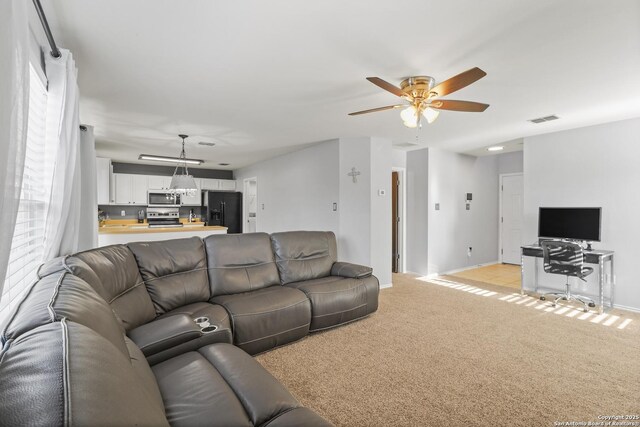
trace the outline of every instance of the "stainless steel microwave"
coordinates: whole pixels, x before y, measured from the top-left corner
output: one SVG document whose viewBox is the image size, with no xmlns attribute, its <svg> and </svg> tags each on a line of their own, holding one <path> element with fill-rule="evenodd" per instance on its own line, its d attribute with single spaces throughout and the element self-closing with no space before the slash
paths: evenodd
<svg viewBox="0 0 640 427">
<path fill-rule="evenodd" d="M 181 204 L 181 198 L 180 194 L 173 193 L 169 190 L 148 190 L 148 198 L 147 202 L 149 207 L 179 207 Z"/>
</svg>

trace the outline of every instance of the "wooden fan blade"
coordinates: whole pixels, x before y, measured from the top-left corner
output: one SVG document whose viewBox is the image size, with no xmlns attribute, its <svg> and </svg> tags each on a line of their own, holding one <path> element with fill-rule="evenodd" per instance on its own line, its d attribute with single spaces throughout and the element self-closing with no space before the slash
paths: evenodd
<svg viewBox="0 0 640 427">
<path fill-rule="evenodd" d="M 434 100 L 427 106 L 434 109 L 445 110 L 457 111 L 466 112 L 482 112 L 486 110 L 490 105 L 481 103 L 468 101 L 446 100 Z"/>
<path fill-rule="evenodd" d="M 400 108 L 408 106 L 406 105 L 394 105 L 390 106 L 380 107 L 377 108 L 366 110 L 351 113 L 347 114 L 351 116 L 375 112 L 380 111 L 384 111 L 386 110 Z"/>
<path fill-rule="evenodd" d="M 486 72 L 477 67 L 471 69 L 457 75 L 435 86 L 430 92 L 434 94 L 433 96 L 441 97 L 459 90 L 471 84 L 485 76 L 486 76 Z"/>
<path fill-rule="evenodd" d="M 400 97 L 404 97 L 405 95 L 401 89 L 377 77 L 367 77 L 366 79 L 372 83 L 385 90 L 391 93 Z"/>
</svg>

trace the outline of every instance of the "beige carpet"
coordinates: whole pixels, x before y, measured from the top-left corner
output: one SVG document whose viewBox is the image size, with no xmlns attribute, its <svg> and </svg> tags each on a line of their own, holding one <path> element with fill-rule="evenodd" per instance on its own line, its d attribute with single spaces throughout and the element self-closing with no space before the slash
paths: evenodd
<svg viewBox="0 0 640 427">
<path fill-rule="evenodd" d="M 257 360 L 284 384 L 304 405 L 313 409 L 337 425 L 348 426 L 553 426 L 554 421 L 598 421 L 598 415 L 640 414 L 640 316 L 618 311 L 616 321 L 607 325 L 598 321 L 595 314 L 586 319 L 540 308 L 533 302 L 508 301 L 513 289 L 495 287 L 492 293 L 463 288 L 446 280 L 434 284 L 423 282 L 406 275 L 395 275 L 393 288 L 381 290 L 379 311 L 363 320 L 328 331 L 311 335 L 300 341 L 258 356 Z M 464 279 L 447 278 L 459 282 Z"/>
</svg>

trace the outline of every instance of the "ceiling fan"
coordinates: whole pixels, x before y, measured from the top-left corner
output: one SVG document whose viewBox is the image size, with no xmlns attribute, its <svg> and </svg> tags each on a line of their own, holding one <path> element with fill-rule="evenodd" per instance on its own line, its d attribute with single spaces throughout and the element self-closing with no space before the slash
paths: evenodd
<svg viewBox="0 0 640 427">
<path fill-rule="evenodd" d="M 440 110 L 446 110 L 466 112 L 482 112 L 489 108 L 488 104 L 468 101 L 444 100 L 440 98 L 463 88 L 477 81 L 487 74 L 479 68 L 475 67 L 435 85 L 434 77 L 426 76 L 415 76 L 404 79 L 398 87 L 377 77 L 367 77 L 367 80 L 381 88 L 409 102 L 409 104 L 398 104 L 355 112 L 348 114 L 351 116 L 393 109 L 404 109 L 400 114 L 405 126 L 412 128 L 421 127 L 421 116 L 431 123 L 438 117 Z"/>
</svg>

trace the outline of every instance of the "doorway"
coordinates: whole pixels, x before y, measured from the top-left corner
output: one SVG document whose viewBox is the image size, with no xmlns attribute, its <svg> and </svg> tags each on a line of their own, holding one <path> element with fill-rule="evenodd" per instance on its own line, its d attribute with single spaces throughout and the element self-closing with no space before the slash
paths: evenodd
<svg viewBox="0 0 640 427">
<path fill-rule="evenodd" d="M 257 229 L 257 178 L 255 177 L 244 179 L 243 196 L 243 233 L 255 233 Z"/>
<path fill-rule="evenodd" d="M 500 238 L 500 249 L 499 258 L 502 263 L 520 265 L 521 261 L 520 250 L 522 242 L 524 190 L 523 185 L 523 173 L 516 173 L 514 174 L 500 174 L 499 202 L 500 208 L 500 222 L 499 226 Z"/>
<path fill-rule="evenodd" d="M 391 178 L 391 227 L 392 243 L 391 258 L 392 273 L 401 273 L 405 271 L 405 216 L 405 170 L 402 168 L 393 168 Z"/>
</svg>

